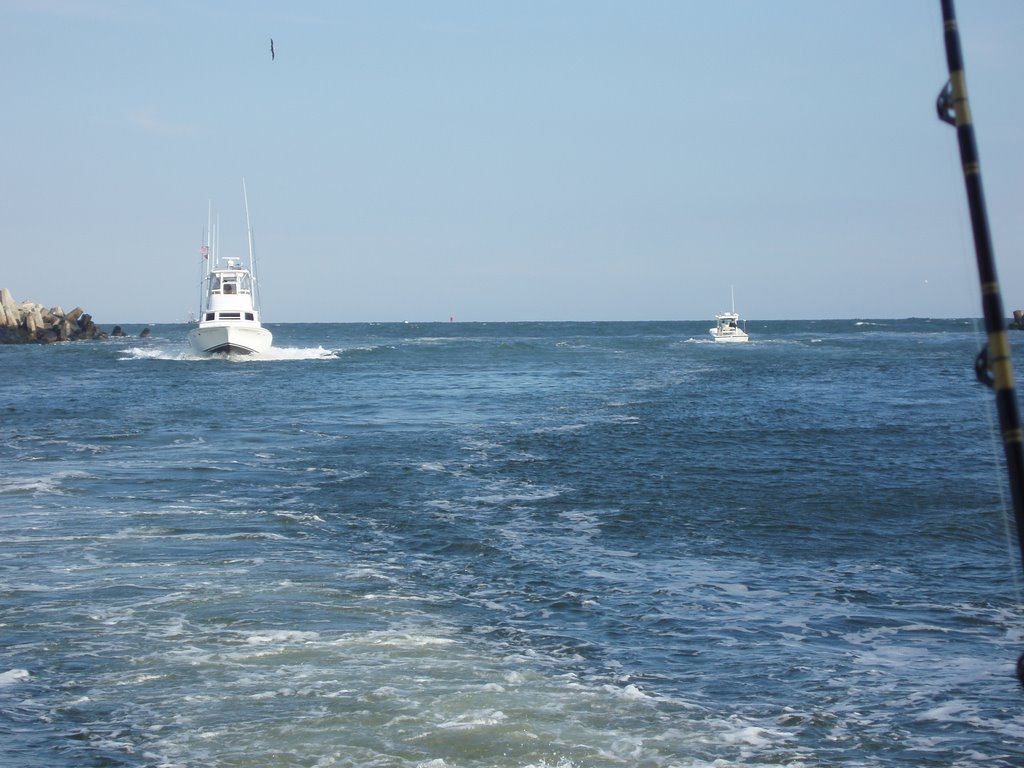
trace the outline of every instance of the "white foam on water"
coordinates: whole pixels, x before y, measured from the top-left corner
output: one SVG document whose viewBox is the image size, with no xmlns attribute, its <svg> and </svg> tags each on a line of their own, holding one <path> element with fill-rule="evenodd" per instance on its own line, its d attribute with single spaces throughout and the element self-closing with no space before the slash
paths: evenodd
<svg viewBox="0 0 1024 768">
<path fill-rule="evenodd" d="M 641 690 L 637 685 L 629 684 L 624 687 L 610 686 L 604 686 L 606 690 L 625 699 L 637 701 L 649 701 L 655 698 Z"/>
<path fill-rule="evenodd" d="M 342 351 L 318 346 L 310 348 L 274 347 L 264 354 L 253 356 L 254 360 L 265 361 L 282 360 L 324 360 L 337 359 Z"/>
<path fill-rule="evenodd" d="M 297 523 L 307 524 L 310 523 L 323 523 L 324 519 L 319 515 L 313 512 L 303 512 L 284 510 L 279 510 L 271 512 L 274 516 Z"/>
<path fill-rule="evenodd" d="M 592 424 L 586 423 L 574 423 L 572 424 L 566 424 L 541 427 L 537 427 L 531 431 L 535 434 L 563 434 L 583 432 Z"/>
<path fill-rule="evenodd" d="M 778 732 L 773 732 L 761 727 L 745 725 L 740 725 L 731 730 L 724 731 L 721 735 L 726 742 L 732 744 L 740 744 L 763 748 L 771 745 L 778 740 L 787 738 L 786 734 Z"/>
<path fill-rule="evenodd" d="M 133 347 L 122 350 L 122 360 L 139 360 L 227 362 L 236 363 L 311 360 L 326 360 L 337 359 L 342 351 L 318 346 L 309 348 L 293 347 L 273 347 L 265 353 L 246 355 L 198 355 L 186 347 L 165 348 L 153 347 Z"/>
<path fill-rule="evenodd" d="M 472 504 L 501 505 L 509 503 L 527 503 L 557 498 L 572 490 L 563 486 L 549 486 L 524 482 L 513 482 L 500 480 L 491 482 L 480 489 L 483 493 L 464 496 L 460 501 Z"/>
<path fill-rule="evenodd" d="M 62 496 L 68 495 L 69 491 L 65 486 L 71 481 L 86 479 L 95 479 L 95 475 L 81 471 L 73 470 L 63 470 L 32 478 L 8 479 L 0 479 L 0 495 L 9 495 L 25 494 L 35 496 L 53 495 Z"/>
<path fill-rule="evenodd" d="M 200 359 L 195 356 L 186 348 L 174 348 L 170 350 L 158 347 L 130 347 L 120 351 L 122 355 L 121 360 L 187 360 Z"/>
<path fill-rule="evenodd" d="M 956 700 L 954 699 L 943 704 L 932 708 L 918 715 L 916 719 L 920 721 L 953 722 L 959 722 L 963 720 L 965 713 L 974 711 L 974 707 L 963 700 Z"/>
<path fill-rule="evenodd" d="M 318 641 L 320 637 L 319 633 L 308 631 L 286 630 L 280 630 L 278 631 L 258 633 L 245 638 L 245 642 L 251 645 L 265 644 L 308 643 Z"/>
<path fill-rule="evenodd" d="M 14 685 L 18 683 L 24 682 L 30 679 L 31 675 L 28 670 L 22 669 L 12 669 L 5 672 L 0 673 L 0 687 L 5 687 Z"/>
<path fill-rule="evenodd" d="M 37 479 L 24 479 L 11 481 L 5 480 L 0 480 L 0 495 L 9 495 L 22 494 L 35 495 L 64 494 L 58 488 L 57 484 L 48 478 L 39 478 Z"/>
<path fill-rule="evenodd" d="M 504 713 L 499 710 L 483 710 L 481 711 L 473 711 L 463 712 L 453 719 L 439 724 L 438 727 L 444 729 L 465 729 L 496 725 L 504 722 L 509 719 Z"/>
<path fill-rule="evenodd" d="M 239 540 L 246 541 L 250 540 L 255 541 L 285 541 L 289 538 L 282 534 L 266 531 L 250 531 L 245 532 L 222 534 L 214 533 L 183 534 L 177 537 L 184 541 L 203 541 L 207 540 L 214 541 L 220 540 L 235 541 Z"/>
<path fill-rule="evenodd" d="M 418 337 L 407 340 L 407 343 L 411 344 L 432 345 L 455 343 L 469 343 L 476 340 L 460 337 L 453 337 Z"/>
<path fill-rule="evenodd" d="M 324 765 L 458 766 L 462 768 L 511 768 L 641 764 L 654 768 L 741 765 L 784 764 L 772 758 L 772 745 L 786 742 L 786 730 L 735 718 L 723 723 L 689 702 L 670 700 L 625 677 L 621 682 L 568 669 L 574 660 L 525 648 L 479 641 L 447 626 L 426 621 L 417 607 L 406 612 L 410 625 L 369 631 L 322 630 L 300 625 L 232 629 L 220 623 L 230 617 L 227 593 L 211 581 L 199 595 L 179 593 L 154 599 L 144 598 L 95 618 L 135 621 L 148 632 L 149 646 L 130 660 L 131 674 L 125 676 L 122 663 L 90 681 L 90 700 L 79 697 L 70 702 L 84 710 L 111 700 L 133 702 L 129 724 L 99 734 L 116 751 L 147 755 L 147 764 L 169 766 L 229 764 L 229 755 L 289 755 L 289 764 Z M 172 600 L 194 616 L 197 600 L 213 599 L 227 612 L 223 620 L 190 623 L 184 636 L 174 634 L 183 628 Z M 370 609 L 401 623 L 401 609 L 389 594 Z M 721 762 L 718 746 L 747 756 L 743 763 Z M 141 608 L 157 601 L 166 620 L 157 624 Z M 28 673 L 13 670 L 0 678 L 21 681 Z M 121 635 L 108 636 L 115 648 Z M 355 567 L 349 576 L 371 570 Z"/>
</svg>

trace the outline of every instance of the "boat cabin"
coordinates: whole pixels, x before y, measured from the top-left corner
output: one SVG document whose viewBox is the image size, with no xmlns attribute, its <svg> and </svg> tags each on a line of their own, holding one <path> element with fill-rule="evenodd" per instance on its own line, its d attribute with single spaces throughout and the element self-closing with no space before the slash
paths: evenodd
<svg viewBox="0 0 1024 768">
<path fill-rule="evenodd" d="M 240 268 L 232 269 L 233 265 L 229 263 L 229 268 L 215 271 L 211 276 L 212 284 L 210 289 L 211 295 L 235 295 L 251 293 L 251 279 L 248 271 Z"/>
<path fill-rule="evenodd" d="M 254 300 L 252 274 L 235 259 L 226 261 L 225 266 L 213 270 L 209 276 L 209 291 L 205 308 L 202 317 L 203 322 L 218 321 L 240 321 L 259 322 Z"/>
</svg>

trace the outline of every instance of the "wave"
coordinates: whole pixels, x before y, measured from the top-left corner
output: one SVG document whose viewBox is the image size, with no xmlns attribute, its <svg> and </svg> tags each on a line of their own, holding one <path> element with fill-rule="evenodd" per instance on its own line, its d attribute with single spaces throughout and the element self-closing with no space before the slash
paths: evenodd
<svg viewBox="0 0 1024 768">
<path fill-rule="evenodd" d="M 173 350 L 141 347 L 133 347 L 123 350 L 123 360 L 197 361 L 225 361 L 243 363 L 248 362 L 255 363 L 262 362 L 308 360 L 326 360 L 335 359 L 340 356 L 340 350 L 328 349 L 321 346 L 315 347 L 272 347 L 267 353 L 255 355 L 197 355 L 187 349 L 177 348 Z"/>
<path fill-rule="evenodd" d="M 11 669 L 4 672 L 0 672 L 0 687 L 4 687 L 9 686 L 29 680 L 31 676 L 30 671 L 23 669 Z"/>
</svg>

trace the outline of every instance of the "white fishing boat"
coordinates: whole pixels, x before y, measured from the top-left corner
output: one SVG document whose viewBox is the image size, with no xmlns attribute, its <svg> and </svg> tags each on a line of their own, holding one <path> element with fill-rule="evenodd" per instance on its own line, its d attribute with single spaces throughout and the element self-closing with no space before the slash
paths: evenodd
<svg viewBox="0 0 1024 768">
<path fill-rule="evenodd" d="M 211 222 L 208 228 L 207 241 L 202 247 L 204 277 L 201 294 L 198 325 L 188 334 L 190 346 L 195 353 L 203 355 L 218 354 L 259 354 L 267 352 L 272 344 L 272 333 L 261 325 L 257 287 L 255 255 L 245 187 L 243 182 L 249 250 L 248 265 L 239 258 L 218 259 L 216 232 Z"/>
<path fill-rule="evenodd" d="M 740 325 L 740 317 L 735 311 L 735 302 L 733 293 L 732 306 L 732 311 L 715 314 L 716 325 L 708 331 L 716 343 L 739 343 L 749 341 L 749 336 Z"/>
</svg>

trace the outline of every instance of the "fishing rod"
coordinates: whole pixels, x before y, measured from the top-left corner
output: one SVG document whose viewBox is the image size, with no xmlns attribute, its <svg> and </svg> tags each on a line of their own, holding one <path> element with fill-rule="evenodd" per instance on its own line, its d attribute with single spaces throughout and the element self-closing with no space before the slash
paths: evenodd
<svg viewBox="0 0 1024 768">
<path fill-rule="evenodd" d="M 963 59 L 953 0 L 941 0 L 949 80 L 940 93 L 936 105 L 939 118 L 956 127 L 974 241 L 987 341 L 975 362 L 978 379 L 994 390 L 1021 556 L 1024 564 L 1024 442 L 1015 387 L 1010 345 L 990 234 L 982 184 L 979 159 L 967 93 Z M 1017 661 L 1017 677 L 1024 686 L 1024 654 Z"/>
</svg>

